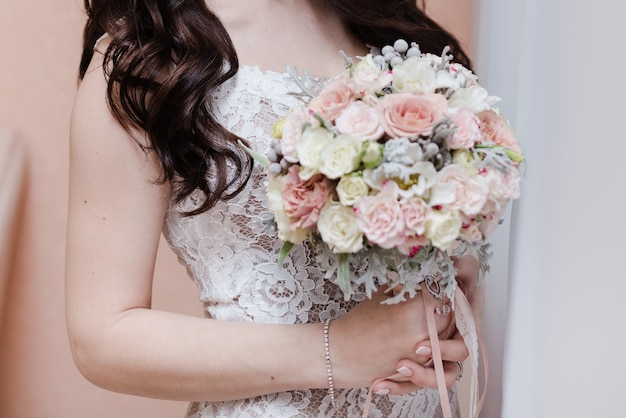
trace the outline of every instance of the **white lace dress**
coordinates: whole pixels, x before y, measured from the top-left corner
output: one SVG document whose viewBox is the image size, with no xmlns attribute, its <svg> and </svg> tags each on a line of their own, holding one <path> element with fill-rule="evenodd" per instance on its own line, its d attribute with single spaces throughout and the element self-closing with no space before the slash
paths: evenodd
<svg viewBox="0 0 626 418">
<path fill-rule="evenodd" d="M 295 247 L 281 269 L 276 265 L 281 243 L 266 222 L 272 218 L 266 207 L 264 196 L 264 169 L 257 165 L 247 186 L 241 194 L 227 203 L 221 202 L 208 212 L 192 217 L 182 217 L 179 212 L 195 207 L 194 195 L 179 204 L 172 203 L 166 215 L 164 233 L 171 246 L 185 265 L 199 289 L 206 316 L 220 320 L 271 323 L 293 323 L 320 322 L 343 315 L 350 309 L 338 288 L 324 279 L 324 273 L 316 267 L 311 249 L 304 246 Z M 267 153 L 273 123 L 294 104 L 296 100 L 287 93 L 298 88 L 282 74 L 261 71 L 257 68 L 242 66 L 236 77 L 220 88 L 215 95 L 214 114 L 225 127 L 248 140 L 259 153 Z M 301 390 L 267 395 L 249 399 L 216 403 L 192 402 L 186 418 L 231 417 L 361 417 L 368 388 L 337 391 L 337 408 L 332 406 L 326 390 Z M 442 415 L 437 390 L 422 390 L 406 396 L 374 396 L 369 417 L 438 417 Z M 453 409 L 458 414 L 456 398 L 452 392 Z"/>
</svg>

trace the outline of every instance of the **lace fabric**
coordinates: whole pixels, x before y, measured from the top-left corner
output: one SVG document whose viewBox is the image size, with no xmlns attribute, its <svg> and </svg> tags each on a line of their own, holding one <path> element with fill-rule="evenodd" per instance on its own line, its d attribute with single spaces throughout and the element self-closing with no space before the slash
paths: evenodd
<svg viewBox="0 0 626 418">
<path fill-rule="evenodd" d="M 341 290 L 327 279 L 315 262 L 315 249 L 309 245 L 295 246 L 280 269 L 276 262 L 282 244 L 272 228 L 268 228 L 272 216 L 266 208 L 264 187 L 265 169 L 256 164 L 251 179 L 241 194 L 227 202 L 222 202 L 207 212 L 191 217 L 181 217 L 181 212 L 195 207 L 199 196 L 193 195 L 179 204 L 172 201 L 167 212 L 164 227 L 164 235 L 200 290 L 200 299 L 204 306 L 206 316 L 221 320 L 273 323 L 294 323 L 321 322 L 341 316 L 366 295 L 359 293 L 349 302 L 345 302 Z M 298 90 L 296 84 L 284 74 L 262 71 L 255 67 L 242 66 L 237 75 L 216 91 L 212 111 L 226 128 L 246 139 L 257 152 L 265 154 L 269 149 L 273 124 L 295 104 L 296 99 L 288 93 Z M 332 406 L 326 390 L 300 390 L 267 395 L 249 399 L 217 403 L 197 402 L 191 403 L 186 418 L 231 417 L 360 417 L 367 395 L 367 388 L 336 391 L 337 407 Z M 374 396 L 369 417 L 418 417 L 433 418 L 441 416 L 439 393 L 435 390 L 424 389 L 406 396 Z M 452 389 L 453 408 L 458 417 L 458 406 Z"/>
</svg>

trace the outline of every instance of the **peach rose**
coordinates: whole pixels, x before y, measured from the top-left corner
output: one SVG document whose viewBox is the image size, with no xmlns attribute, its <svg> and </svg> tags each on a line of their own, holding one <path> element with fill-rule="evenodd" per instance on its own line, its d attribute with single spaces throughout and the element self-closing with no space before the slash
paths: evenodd
<svg viewBox="0 0 626 418">
<path fill-rule="evenodd" d="M 382 116 L 381 122 L 387 134 L 394 138 L 403 137 L 415 137 L 419 135 L 428 135 L 432 133 L 433 126 L 446 114 L 447 108 L 447 102 L 444 96 L 437 94 L 401 93 L 385 95 L 380 101 L 378 107 Z"/>
<path fill-rule="evenodd" d="M 351 134 L 356 136 L 363 140 L 376 140 L 382 137 L 384 130 L 380 123 L 380 114 L 375 108 L 368 105 L 361 101 L 355 101 L 346 107 L 335 120 L 335 125 L 339 133 L 344 134 Z"/>
<path fill-rule="evenodd" d="M 520 176 L 518 170 L 511 170 L 506 173 L 488 165 L 480 174 L 477 179 L 484 183 L 488 189 L 488 198 L 483 211 L 497 211 L 510 200 L 517 199 L 520 195 Z"/>
<path fill-rule="evenodd" d="M 481 112 L 477 115 L 481 122 L 482 139 L 480 143 L 491 143 L 508 148 L 516 152 L 521 153 L 521 149 L 515 136 L 506 120 L 493 110 L 487 110 Z"/>
<path fill-rule="evenodd" d="M 379 245 L 380 247 L 389 249 L 400 245 L 404 240 L 404 219 L 401 207 L 397 199 L 397 191 L 398 187 L 396 183 L 392 181 L 388 181 L 377 195 L 364 197 L 358 200 L 354 206 L 358 224 L 364 234 L 371 243 Z"/>
<path fill-rule="evenodd" d="M 452 114 L 451 118 L 456 128 L 454 134 L 448 142 L 448 146 L 452 149 L 469 149 L 473 147 L 475 143 L 479 142 L 481 138 L 480 121 L 474 114 L 464 109 L 460 109 Z"/>
<path fill-rule="evenodd" d="M 319 94 L 312 99 L 308 105 L 309 109 L 316 113 L 328 121 L 333 121 L 346 106 L 351 102 L 352 96 L 352 92 L 348 86 L 348 79 L 344 77 L 337 79 L 323 87 Z"/>
<path fill-rule="evenodd" d="M 282 190 L 282 194 L 285 213 L 296 221 L 292 224 L 296 227 L 307 229 L 316 225 L 319 216 L 320 210 L 326 201 L 330 193 L 332 185 L 330 181 L 321 174 L 315 175 L 304 181 L 299 177 L 299 167 L 295 165 L 290 167 L 285 179 Z"/>
</svg>

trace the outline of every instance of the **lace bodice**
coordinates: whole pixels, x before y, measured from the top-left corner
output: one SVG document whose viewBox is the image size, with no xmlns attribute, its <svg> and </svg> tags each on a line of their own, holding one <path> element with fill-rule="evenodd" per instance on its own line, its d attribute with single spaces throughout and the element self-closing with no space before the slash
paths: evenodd
<svg viewBox="0 0 626 418">
<path fill-rule="evenodd" d="M 248 184 L 241 194 L 227 203 L 221 202 L 210 211 L 191 217 L 182 217 L 180 211 L 195 208 L 196 195 L 178 204 L 171 203 L 165 218 L 164 234 L 200 290 L 200 297 L 208 317 L 222 320 L 273 323 L 295 323 L 318 322 L 344 315 L 352 306 L 344 301 L 340 289 L 328 281 L 314 262 L 314 251 L 309 246 L 296 246 L 280 269 L 276 263 L 281 245 L 273 229 L 267 227 L 271 216 L 265 205 L 264 190 L 264 169 L 257 165 Z M 235 78 L 231 79 L 216 92 L 213 113 L 226 128 L 247 139 L 256 151 L 263 154 L 268 151 L 273 123 L 295 104 L 295 98 L 287 94 L 298 87 L 284 75 L 243 66 Z M 300 390 L 223 403 L 191 403 L 187 418 L 226 417 L 355 417 L 361 416 L 368 389 L 340 390 L 337 394 L 337 408 L 332 407 L 326 390 Z M 423 390 L 409 396 L 375 397 L 370 412 L 370 417 L 440 417 L 439 396 L 436 390 Z"/>
</svg>

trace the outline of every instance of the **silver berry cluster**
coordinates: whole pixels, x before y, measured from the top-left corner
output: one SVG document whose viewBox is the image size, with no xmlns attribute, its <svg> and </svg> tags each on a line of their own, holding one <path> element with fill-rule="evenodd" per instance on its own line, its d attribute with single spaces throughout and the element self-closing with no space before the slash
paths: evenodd
<svg viewBox="0 0 626 418">
<path fill-rule="evenodd" d="M 267 157 L 270 162 L 268 168 L 268 172 L 272 175 L 277 176 L 286 173 L 289 168 L 292 164 L 285 160 L 282 153 L 281 147 L 281 143 L 278 141 L 274 141 L 271 146 L 267 154 Z"/>
<path fill-rule="evenodd" d="M 402 63 L 406 58 L 414 56 L 421 56 L 421 51 L 417 43 L 413 42 L 409 45 L 408 42 L 402 39 L 397 39 L 393 45 L 387 45 L 380 49 L 380 54 L 375 54 L 373 57 L 374 62 L 382 68 L 391 68 Z"/>
</svg>

